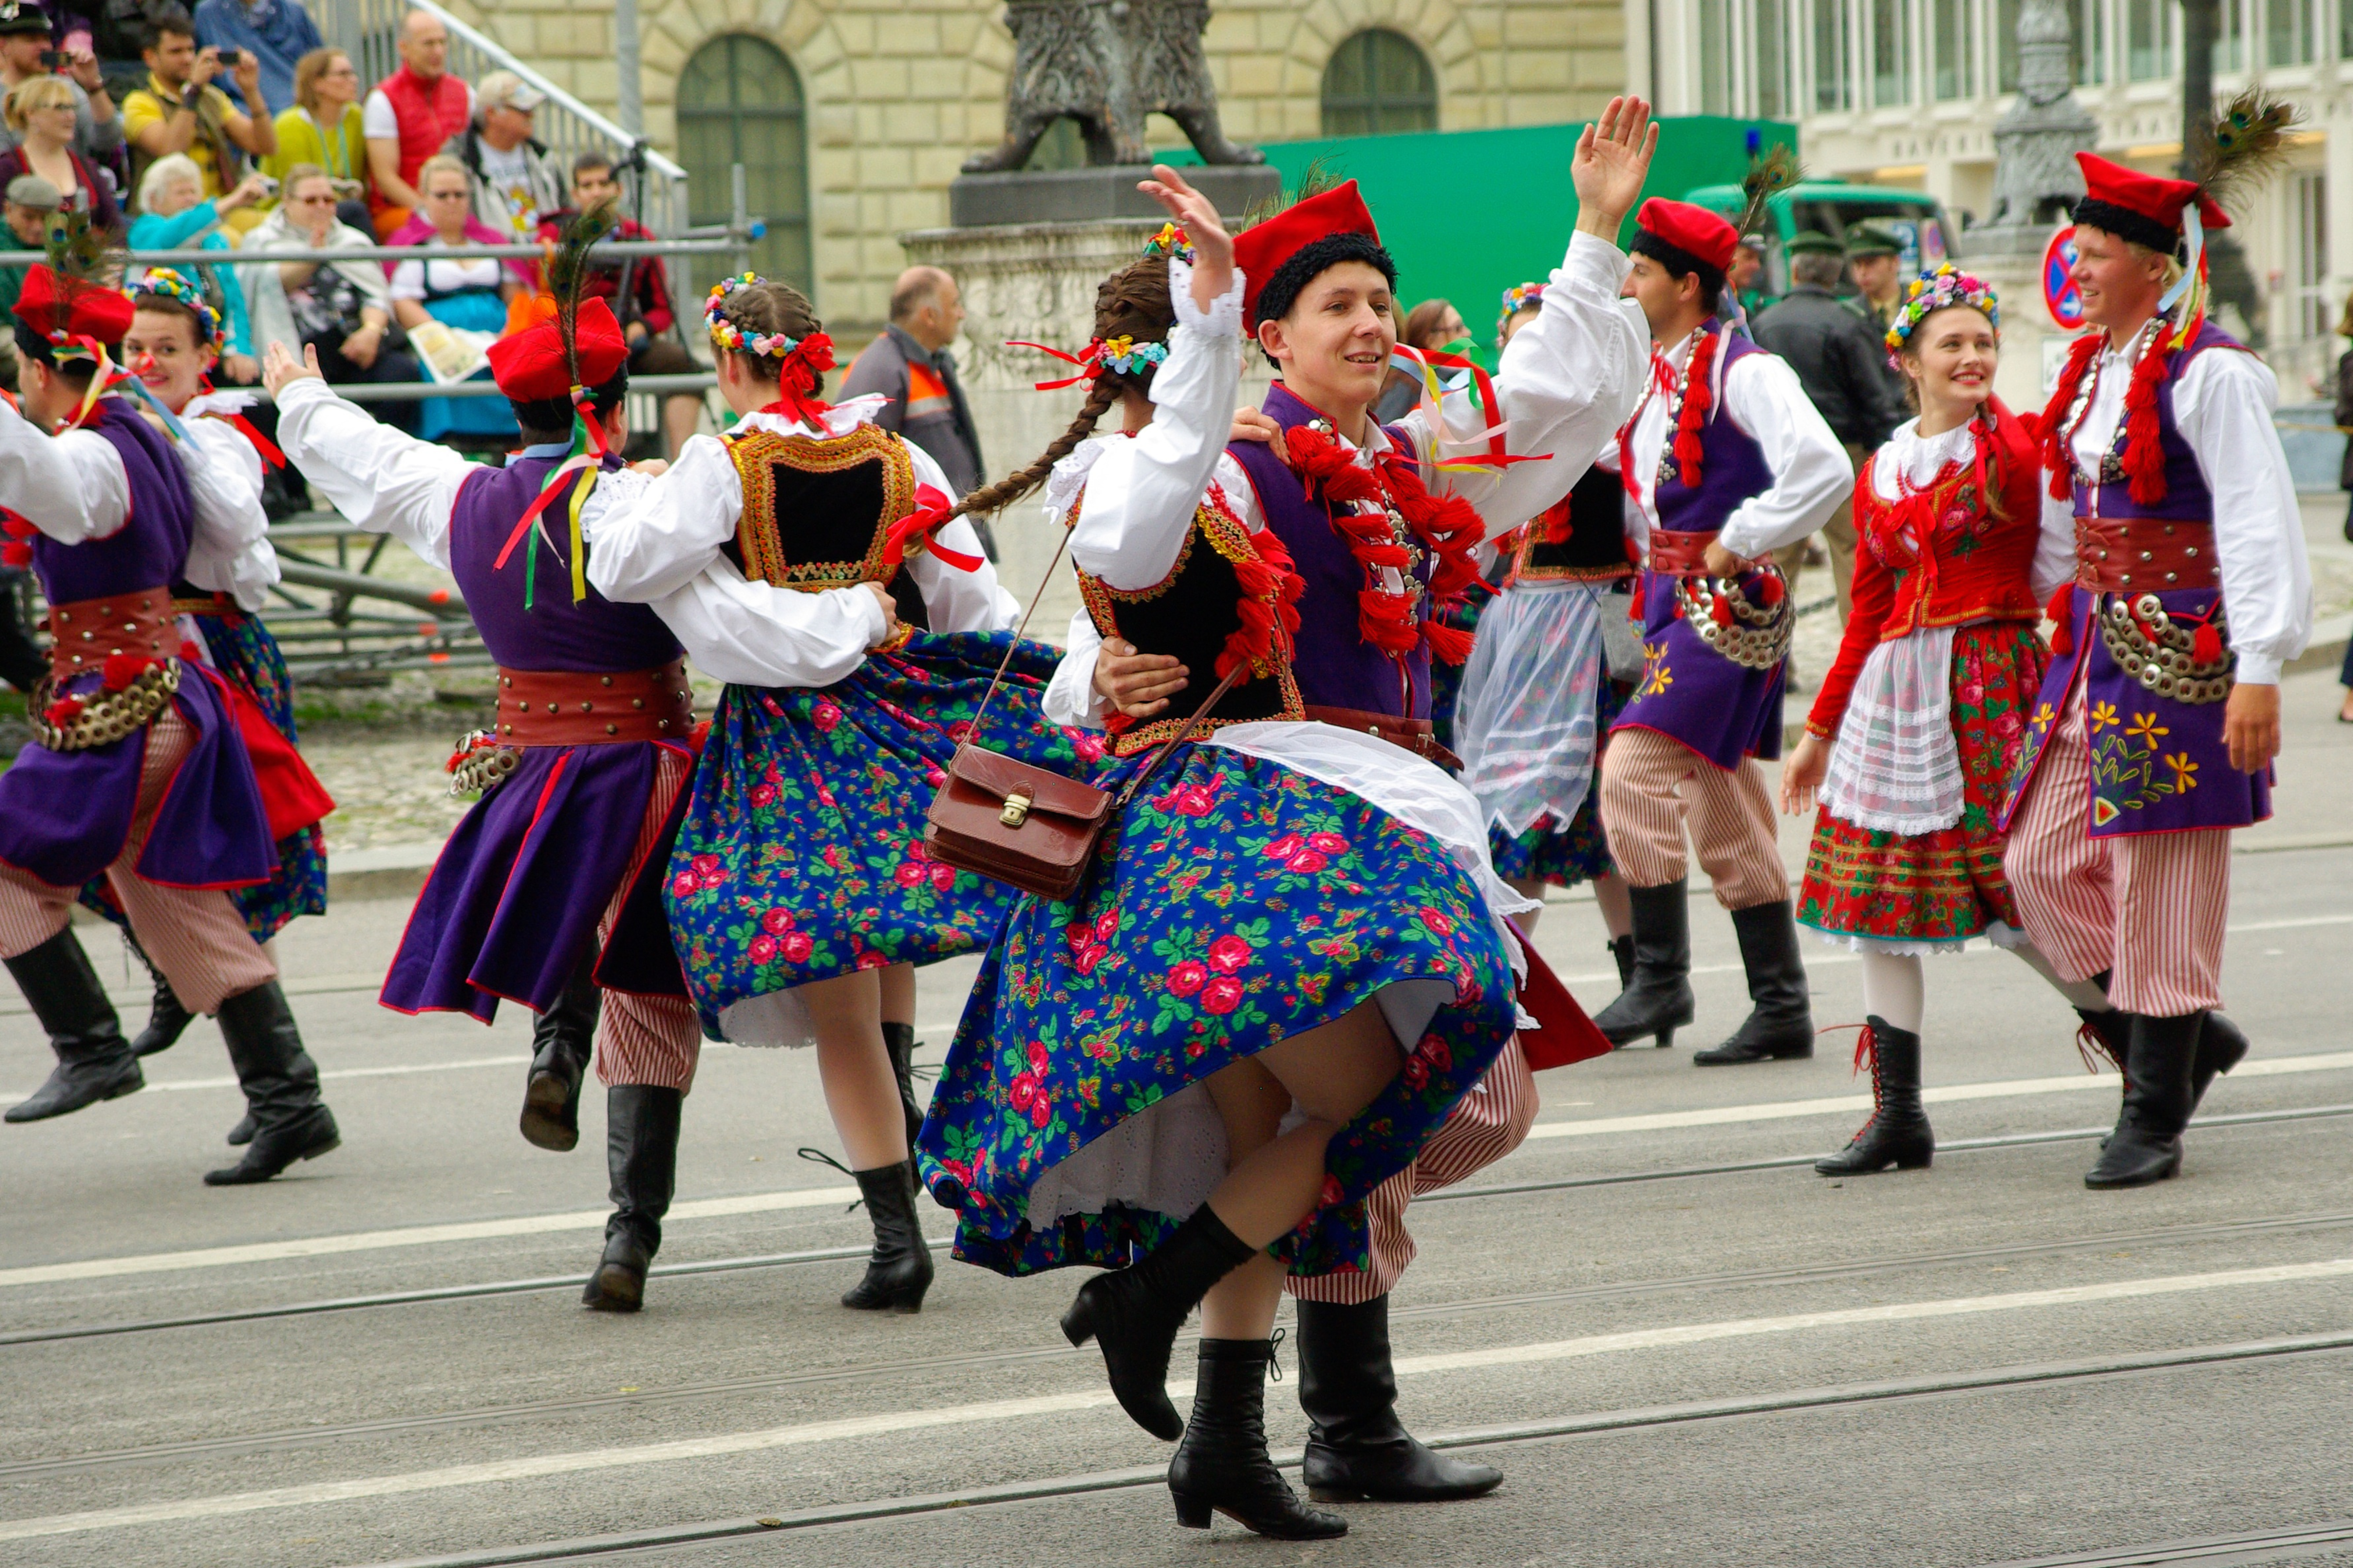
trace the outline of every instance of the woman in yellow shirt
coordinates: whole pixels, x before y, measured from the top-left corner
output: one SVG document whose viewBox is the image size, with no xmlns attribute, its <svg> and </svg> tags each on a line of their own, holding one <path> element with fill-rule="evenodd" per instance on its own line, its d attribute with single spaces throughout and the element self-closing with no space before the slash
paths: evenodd
<svg viewBox="0 0 2353 1568">
<path fill-rule="evenodd" d="M 296 103 L 276 117 L 278 152 L 262 162 L 263 172 L 282 184 L 289 170 L 300 164 L 316 165 L 336 183 L 339 204 L 354 203 L 364 211 L 369 177 L 358 98 L 361 82 L 349 57 L 340 49 L 323 47 L 305 53 L 297 63 L 294 78 Z"/>
</svg>

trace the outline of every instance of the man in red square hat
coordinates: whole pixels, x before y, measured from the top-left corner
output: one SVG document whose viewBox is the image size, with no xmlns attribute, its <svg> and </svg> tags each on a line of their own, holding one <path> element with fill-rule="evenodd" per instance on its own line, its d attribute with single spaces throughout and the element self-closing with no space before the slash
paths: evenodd
<svg viewBox="0 0 2353 1568">
<path fill-rule="evenodd" d="M 2272 760 L 2279 748 L 2278 676 L 2309 639 L 2311 584 L 2294 483 L 2271 418 L 2278 395 L 2274 373 L 2203 316 L 2203 231 L 2229 224 L 2212 191 L 2228 181 L 2228 153 L 2201 182 L 2147 175 L 2089 153 L 2078 154 L 2088 189 L 2074 209 L 2077 283 L 2090 330 L 2074 342 L 2042 419 L 2048 479 L 2036 587 L 2062 626 L 2002 816 L 2010 836 L 2004 863 L 2028 932 L 2063 978 L 2099 983 L 2114 1007 L 2091 1018 L 2126 1077 L 2121 1118 L 2085 1183 L 2095 1189 L 2138 1185 L 2173 1176 L 2182 1161 L 2180 1136 L 2205 1087 L 2245 1055 L 2246 1040 L 2217 1013 L 2230 876 L 2230 831 L 2268 816 Z M 2209 146 L 2243 150 L 2285 125 L 2277 108 L 2222 131 Z"/>
<path fill-rule="evenodd" d="M 1712 1066 L 1810 1057 L 1814 1034 L 1791 901 L 1762 762 L 1779 757 L 1786 657 L 1796 612 L 1773 552 L 1809 536 L 1835 509 L 1853 482 L 1846 454 L 1787 363 L 1715 318 L 1738 232 L 1719 215 L 1690 204 L 1651 198 L 1641 205 L 1626 292 L 1639 302 L 1652 341 L 1649 387 L 1610 455 L 1626 491 L 1630 535 L 1645 553 L 1635 608 L 1643 622 L 1645 671 L 1615 724 L 1600 768 L 1601 814 L 1612 859 L 1629 889 L 1633 917 L 1634 971 L 1623 992 L 1594 1022 L 1618 1046 L 1650 1037 L 1663 1047 L 1694 1016 L 1686 898 L 1686 830 L 1737 933 L 1754 1009 L 1735 1034 L 1693 1059 Z"/>
</svg>

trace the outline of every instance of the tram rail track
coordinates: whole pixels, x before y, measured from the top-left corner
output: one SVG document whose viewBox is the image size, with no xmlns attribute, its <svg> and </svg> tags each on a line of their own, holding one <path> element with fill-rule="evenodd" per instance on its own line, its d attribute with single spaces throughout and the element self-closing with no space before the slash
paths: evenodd
<svg viewBox="0 0 2353 1568">
<path fill-rule="evenodd" d="M 832 1384 L 877 1384 L 895 1377 L 1062 1362 L 1092 1362 L 1097 1352 L 1055 1343 L 979 1353 L 871 1363 L 582 1397 L 142 1446 L 122 1449 L 0 1464 L 0 1484 L 264 1453 L 308 1449 L 342 1442 L 410 1436 L 714 1401 Z M 1563 1306 L 1725 1289 L 1789 1288 L 2088 1251 L 2231 1242 L 2353 1226 L 2353 1213 L 2289 1215 L 1955 1249 L 1911 1256 L 1683 1276 L 1392 1307 L 1393 1318 L 1426 1321 L 1480 1316 L 1502 1310 Z"/>
<path fill-rule="evenodd" d="M 103 1323 L 67 1325 L 0 1333 L 0 1348 L 264 1321 L 578 1289 L 582 1276 L 576 1273 L 377 1293 Z M 1416 1197 L 1417 1205 L 1807 1167 L 1819 1156 L 1809 1153 L 1748 1161 L 1446 1189 Z M 676 1279 L 862 1258 L 871 1250 L 865 1245 L 655 1265 L 649 1278 Z M 2093 1139 L 2108 1133 L 2108 1125 L 1940 1142 L 1939 1154 L 1989 1152 Z M 2353 1116 L 2353 1103 L 2201 1117 L 2195 1125 L 2202 1131 Z M 932 1251 L 945 1251 L 948 1238 L 930 1238 Z"/>
<path fill-rule="evenodd" d="M 1423 1439 L 1434 1448 L 1468 1450 L 1919 1399 L 1944 1398 L 2165 1373 L 2178 1370 L 2353 1351 L 2353 1332 L 2331 1332 L 2054 1363 L 2035 1363 L 1640 1407 L 1444 1433 Z M 736 1539 L 960 1514 L 965 1511 L 1165 1485 L 1165 1465 L 1029 1479 L 919 1496 L 828 1505 L 776 1513 L 378 1563 L 371 1568 L 506 1568 L 519 1564 L 658 1560 L 680 1550 Z M 2206 1564 L 2274 1560 L 2353 1539 L 2353 1520 L 2162 1547 L 2106 1551 L 2003 1564 L 1998 1568 L 2128 1568 L 2140 1564 Z M 1297 1469 L 1302 1452 L 1293 1448 L 1272 1455 L 1278 1468 Z"/>
</svg>

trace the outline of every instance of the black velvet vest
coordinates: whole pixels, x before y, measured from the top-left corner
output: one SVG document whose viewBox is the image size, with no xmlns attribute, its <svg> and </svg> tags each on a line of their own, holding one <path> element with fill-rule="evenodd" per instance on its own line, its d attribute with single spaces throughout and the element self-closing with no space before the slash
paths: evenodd
<svg viewBox="0 0 2353 1568">
<path fill-rule="evenodd" d="M 863 423 L 843 435 L 823 438 L 755 429 L 730 438 L 726 444 L 742 482 L 744 502 L 736 537 L 725 550 L 748 578 L 809 593 L 868 583 L 884 583 L 897 603 L 900 621 L 927 630 L 927 614 L 922 595 L 905 567 L 885 568 L 883 555 L 888 530 L 916 510 L 913 464 L 900 436 Z"/>
</svg>

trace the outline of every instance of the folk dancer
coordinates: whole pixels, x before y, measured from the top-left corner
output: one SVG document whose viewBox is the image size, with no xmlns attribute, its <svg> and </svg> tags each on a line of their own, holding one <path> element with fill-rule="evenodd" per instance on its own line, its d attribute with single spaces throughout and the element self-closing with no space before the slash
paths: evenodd
<svg viewBox="0 0 2353 1568">
<path fill-rule="evenodd" d="M 2079 155 L 2088 191 L 2074 211 L 2078 285 L 2092 331 L 2073 344 L 2042 421 L 2047 490 L 2036 589 L 2055 589 L 2062 626 L 2002 819 L 2010 835 L 2004 862 L 2028 931 L 2064 979 L 2098 984 L 2115 1010 L 2098 1032 L 2123 1046 L 2125 1092 L 2118 1124 L 2084 1182 L 2094 1189 L 2142 1185 L 2178 1173 L 2183 1130 L 2207 1086 L 2245 1054 L 2244 1037 L 2216 1020 L 2230 879 L 2229 831 L 2266 818 L 2279 733 L 2277 679 L 2310 637 L 2311 582 L 2294 484 L 2271 416 L 2278 394 L 2273 372 L 2203 316 L 2202 231 L 2230 222 L 2215 197 L 2236 187 L 2236 160 L 2227 153 L 2199 182 L 2149 176 L 2087 153 Z M 2277 110 L 2258 111 L 2212 141 L 2225 151 L 2278 138 Z M 2174 260 L 2187 240 L 2189 270 Z"/>
<path fill-rule="evenodd" d="M 252 939 L 229 891 L 266 884 L 278 868 L 272 821 L 290 815 L 271 786 L 309 776 L 288 746 L 242 731 L 226 683 L 183 635 L 173 611 L 172 587 L 199 552 L 216 564 L 239 560 L 263 520 L 225 500 L 117 390 L 116 355 L 134 314 L 130 299 L 95 276 L 102 263 L 69 230 L 29 272 L 16 308 L 23 407 L 0 409 L 0 495 L 11 558 L 31 565 L 50 605 L 50 676 L 35 697 L 35 738 L 0 778 L 0 953 L 51 1039 L 59 1063 L 40 1091 L 5 1114 L 10 1122 L 56 1116 L 142 1088 L 143 1070 L 68 921 L 77 889 L 103 875 L 143 946 L 191 1011 L 215 1014 L 258 1130 L 238 1163 L 206 1173 L 211 1185 L 259 1183 L 337 1147 L 341 1137 L 266 949 Z M 259 775 L 248 743 L 277 752 Z"/>
<path fill-rule="evenodd" d="M 1541 320 L 1505 355 L 1501 390 L 1473 413 L 1461 396 L 1384 429 L 1368 421 L 1394 342 L 1393 266 L 1352 184 L 1310 196 L 1229 243 L 1211 206 L 1164 168 L 1145 185 L 1183 224 L 1199 254 L 1116 274 L 1098 295 L 1098 334 L 1166 344 L 1157 371 L 1106 375 L 1060 449 L 1068 452 L 1117 401 L 1134 437 L 1082 447 L 1057 470 L 1049 502 L 1068 521 L 1094 633 L 1173 664 L 1174 692 L 1112 716 L 1115 817 L 1082 895 L 1068 904 L 1023 903 L 984 968 L 926 1125 L 922 1155 L 934 1195 L 960 1209 L 957 1256 L 1012 1275 L 1087 1261 L 1117 1268 L 1085 1284 L 1062 1324 L 1072 1342 L 1098 1340 L 1122 1406 L 1155 1436 L 1182 1440 L 1168 1477 L 1181 1525 L 1224 1511 L 1262 1534 L 1310 1539 L 1345 1532 L 1343 1518 L 1301 1505 L 1267 1459 L 1261 1415 L 1271 1323 L 1286 1272 L 1303 1299 L 1303 1399 L 1315 1426 L 1307 1479 L 1319 1498 L 1476 1496 L 1496 1473 L 1431 1456 L 1396 1419 L 1386 1295 L 1412 1252 L 1400 1221 L 1407 1199 L 1506 1153 L 1525 1133 L 1535 1102 L 1511 994 L 1525 955 L 1505 921 L 1525 904 L 1493 878 L 1474 801 L 1428 762 L 1429 610 L 1467 584 L 1485 509 L 1515 520 L 1547 505 L 1630 405 L 1641 339 L 1612 298 L 1620 261 L 1608 237 L 1637 192 L 1655 138 L 1640 100 L 1618 100 L 1581 141 L 1579 231 Z M 1224 441 L 1246 326 L 1283 374 L 1263 412 L 1283 443 Z M 1191 1423 L 1179 1422 L 1162 1388 L 1174 1334 L 1198 1303 L 1205 1330 Z M 1567 456 L 1435 479 L 1501 411 L 1513 447 Z M 1196 744 L 1171 744 L 1227 679 Z"/>
<path fill-rule="evenodd" d="M 1771 552 L 1809 536 L 1837 505 L 1853 478 L 1844 452 L 1786 363 L 1712 321 L 1737 236 L 1731 223 L 1699 206 L 1652 198 L 1641 206 L 1627 292 L 1639 301 L 1655 343 L 1650 388 L 1617 443 L 1630 531 L 1646 554 L 1636 609 L 1643 623 L 1644 668 L 1633 697 L 1616 721 L 1601 767 L 1602 816 L 1611 858 L 1629 887 L 1634 937 L 1634 978 L 1595 1023 L 1616 1044 L 1651 1037 L 1662 1047 L 1694 1017 L 1685 878 L 1685 826 L 1736 932 L 1754 1010 L 1729 1039 L 1693 1058 L 1704 1066 L 1810 1057 L 1814 1037 L 1806 980 L 1762 763 L 1780 755 L 1785 662 L 1795 611 Z"/>
<path fill-rule="evenodd" d="M 668 473 L 624 479 L 595 517 L 591 578 L 607 596 L 649 605 L 680 632 L 699 668 L 727 681 L 675 837 L 648 902 L 669 927 L 705 1031 L 745 1045 L 814 1045 L 828 1105 L 875 1230 L 866 1274 L 841 1300 L 852 1310 L 918 1311 L 934 1272 L 915 1214 L 917 1184 L 909 1150 L 923 1120 L 912 1086 L 915 968 L 985 946 L 1017 896 L 1011 888 L 928 857 L 924 816 L 963 738 L 1065 773 L 1076 764 L 1073 742 L 1038 715 L 1051 650 L 1008 637 L 1019 608 L 999 584 L 969 523 L 950 520 L 946 478 L 923 449 L 873 423 L 879 394 L 831 407 L 815 396 L 832 349 L 807 299 L 790 286 L 747 276 L 721 282 L 705 307 L 722 395 L 741 417 L 727 437 L 693 437 Z M 1008 651 L 1012 664 L 977 735 L 970 728 Z M 741 609 L 746 593 L 769 596 L 776 607 L 753 621 Z"/>
</svg>

